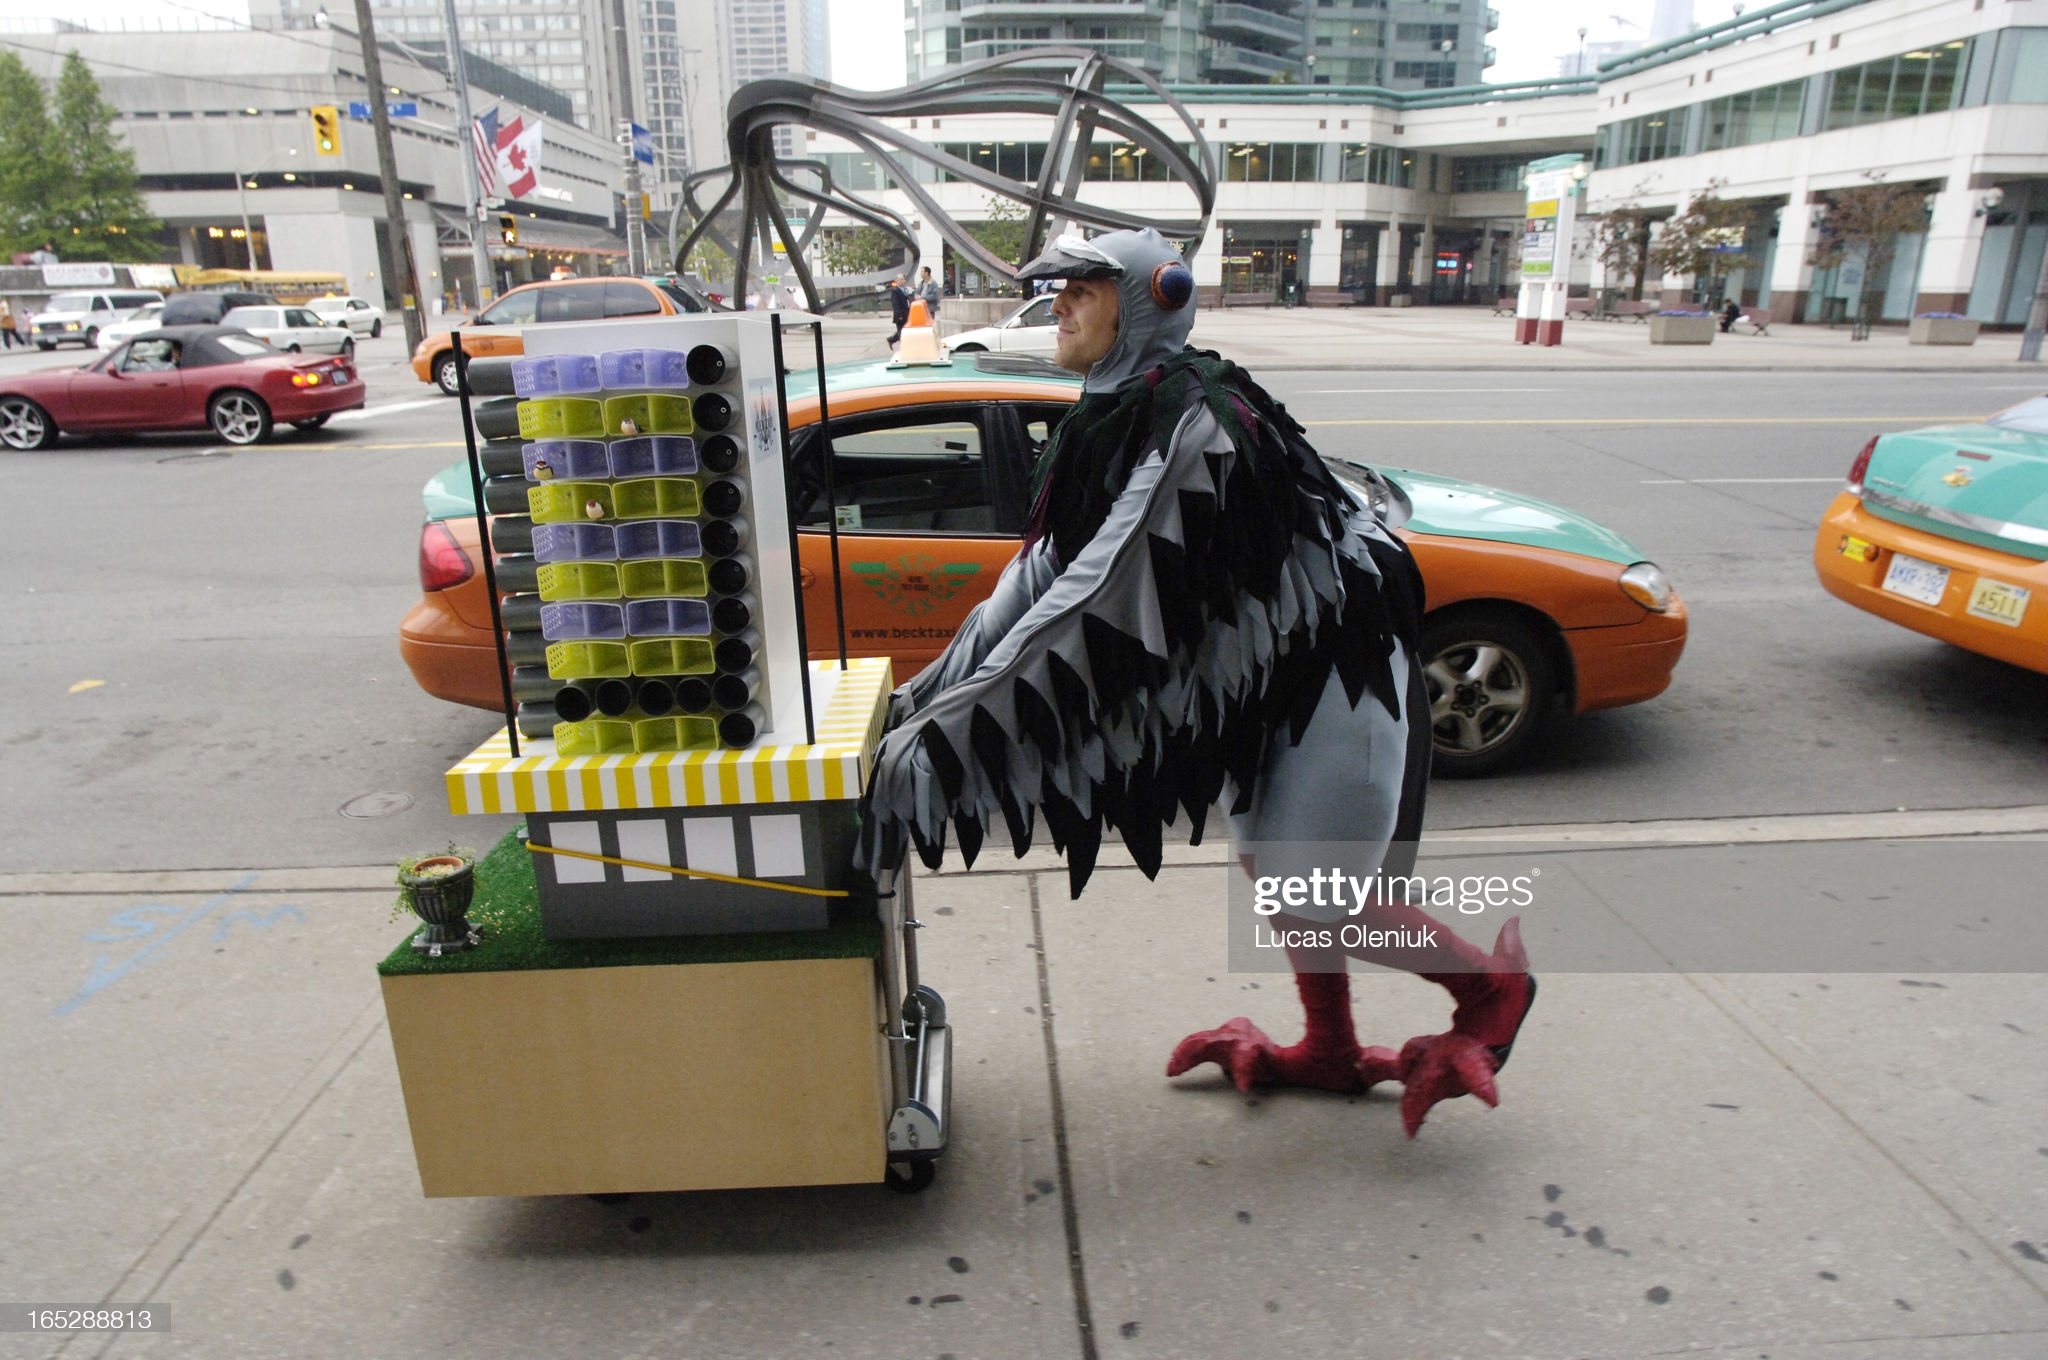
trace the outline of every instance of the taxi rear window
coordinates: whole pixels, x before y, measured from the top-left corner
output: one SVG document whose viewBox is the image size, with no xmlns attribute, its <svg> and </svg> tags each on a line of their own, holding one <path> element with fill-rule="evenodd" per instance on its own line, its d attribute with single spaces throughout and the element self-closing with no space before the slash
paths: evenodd
<svg viewBox="0 0 2048 1360">
<path fill-rule="evenodd" d="M 2048 434 L 2048 396 L 2042 396 L 2020 403 L 1989 418 L 1985 423 L 1995 427 L 2029 433 Z"/>
</svg>

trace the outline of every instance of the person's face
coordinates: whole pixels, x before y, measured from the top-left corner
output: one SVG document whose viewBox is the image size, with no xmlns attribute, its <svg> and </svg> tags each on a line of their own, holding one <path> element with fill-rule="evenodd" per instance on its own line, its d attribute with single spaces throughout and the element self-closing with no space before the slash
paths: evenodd
<svg viewBox="0 0 2048 1360">
<path fill-rule="evenodd" d="M 1058 323 L 1055 363 L 1071 371 L 1084 374 L 1110 351 L 1117 338 L 1120 307 L 1117 287 L 1114 279 L 1077 279 L 1068 281 L 1055 297 L 1050 309 Z"/>
</svg>

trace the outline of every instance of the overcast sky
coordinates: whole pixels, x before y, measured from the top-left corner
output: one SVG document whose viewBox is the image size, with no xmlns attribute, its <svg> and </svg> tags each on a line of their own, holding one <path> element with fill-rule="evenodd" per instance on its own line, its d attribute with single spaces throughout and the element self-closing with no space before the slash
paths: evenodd
<svg viewBox="0 0 2048 1360">
<path fill-rule="evenodd" d="M 1556 75 L 1556 58 L 1577 50 L 1579 26 L 1588 28 L 1588 42 L 1645 37 L 1653 0 L 1491 0 L 1501 15 L 1501 26 L 1488 39 L 1497 48 L 1498 62 L 1487 74 L 1494 82 Z M 830 0 L 833 62 L 836 82 L 858 88 L 879 89 L 900 84 L 904 77 L 903 0 Z M 247 19 L 246 0 L 92 0 L 88 10 L 93 18 L 151 18 L 174 24 L 202 13 Z M 45 16 L 67 11 L 61 0 L 0 0 L 0 18 Z M 1734 12 L 1730 0 L 1696 0 L 1695 19 L 1703 23 L 1725 19 Z"/>
</svg>

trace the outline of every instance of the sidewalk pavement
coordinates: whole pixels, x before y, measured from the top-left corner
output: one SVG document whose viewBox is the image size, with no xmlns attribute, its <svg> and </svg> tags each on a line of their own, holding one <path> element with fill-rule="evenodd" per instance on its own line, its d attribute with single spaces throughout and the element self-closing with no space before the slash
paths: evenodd
<svg viewBox="0 0 2048 1360">
<path fill-rule="evenodd" d="M 1415 1143 L 1403 1139 L 1392 1095 L 1238 1094 L 1208 1070 L 1169 1083 L 1162 1065 L 1180 1035 L 1242 1013 L 1289 1040 L 1300 1017 L 1287 977 L 1226 973 L 1214 909 L 1226 869 L 1223 846 L 1175 851 L 1155 883 L 1111 851 L 1079 904 L 1048 855 L 931 876 L 920 887 L 924 975 L 946 995 L 956 1032 L 956 1141 L 924 1196 L 899 1197 L 878 1186 L 526 1200 L 423 1200 L 371 964 L 404 929 L 387 919 L 388 869 L 0 879 L 10 922 L 0 1042 L 12 1078 L 3 1116 L 6 1296 L 15 1302 L 169 1304 L 170 1332 L 115 1340 L 0 1335 L 0 1356 L 864 1357 L 1629 1357 L 1696 1351 L 1777 1360 L 2016 1360 L 2048 1353 L 2047 1001 L 2034 975 L 1548 974 L 1494 1111 L 1467 1100 L 1438 1108 Z M 1782 817 L 1727 823 L 1727 864 L 1770 842 L 1797 856 L 1816 840 L 1876 860 L 1899 838 L 2042 834 L 2048 807 L 1909 815 L 1877 825 Z M 1358 978 L 1360 1030 L 1378 1043 L 1444 1027 L 1446 998 L 1409 977 Z M 1604 833 L 1655 872 L 1656 856 L 1714 839 L 1709 823 L 1623 824 Z M 488 1062 L 490 1035 L 449 1035 Z"/>
<path fill-rule="evenodd" d="M 1849 327 L 1777 324 L 1766 335 L 1717 333 L 1712 345 L 1651 345 L 1646 323 L 1569 319 L 1561 346 L 1516 345 L 1512 318 L 1496 317 L 1490 307 L 1395 308 L 1212 308 L 1199 312 L 1192 341 L 1259 371 L 1312 370 L 1459 371 L 1542 370 L 2015 371 L 2038 374 L 2048 391 L 2048 364 L 2020 365 L 2017 332 L 1983 332 L 1975 346 L 1912 346 L 1902 327 L 1879 327 L 1867 341 L 1852 341 Z M 887 358 L 888 317 L 870 314 L 827 318 L 827 358 L 830 363 Z M 436 332 L 463 318 L 451 315 L 429 318 Z"/>
</svg>

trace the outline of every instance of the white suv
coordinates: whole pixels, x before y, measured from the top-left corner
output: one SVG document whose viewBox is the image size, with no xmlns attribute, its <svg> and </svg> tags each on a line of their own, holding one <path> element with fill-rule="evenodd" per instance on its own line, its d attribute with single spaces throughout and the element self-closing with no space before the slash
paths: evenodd
<svg viewBox="0 0 2048 1360">
<path fill-rule="evenodd" d="M 149 303 L 162 301 L 162 295 L 154 291 L 109 291 L 59 292 L 34 317 L 32 325 L 33 337 L 38 348 L 47 351 L 61 344 L 76 343 L 89 350 L 96 348 L 101 330 L 113 323 L 126 320 Z"/>
</svg>

